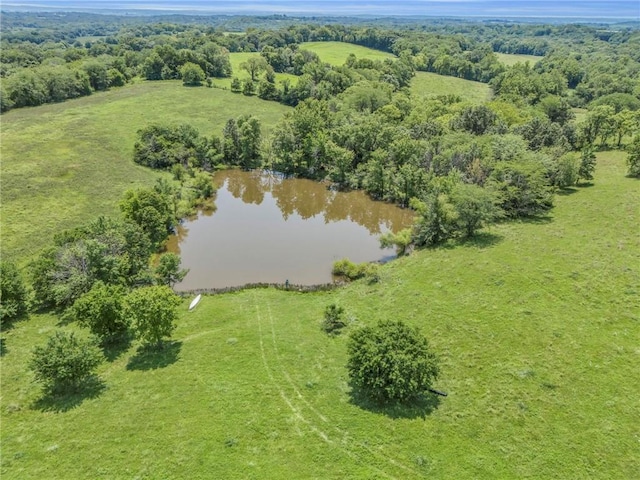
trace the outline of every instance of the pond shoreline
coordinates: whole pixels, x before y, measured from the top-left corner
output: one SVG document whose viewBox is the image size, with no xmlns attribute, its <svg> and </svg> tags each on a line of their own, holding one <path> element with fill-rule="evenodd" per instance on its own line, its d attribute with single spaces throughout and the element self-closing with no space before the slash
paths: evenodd
<svg viewBox="0 0 640 480">
<path fill-rule="evenodd" d="M 190 272 L 175 288 L 180 291 L 227 291 L 226 287 L 250 284 L 284 284 L 286 279 L 304 291 L 311 285 L 332 284 L 335 280 L 330 273 L 333 263 L 345 258 L 355 263 L 384 262 L 396 257 L 396 249 L 381 246 L 379 236 L 391 231 L 396 232 L 410 225 L 414 219 L 412 212 L 387 203 L 371 200 L 363 191 L 339 192 L 327 188 L 327 184 L 307 179 L 286 178 L 280 174 L 264 170 L 245 171 L 232 169 L 216 171 L 213 180 L 218 187 L 214 195 L 215 208 L 200 212 L 195 218 L 184 219 L 167 242 L 166 251 L 180 255 L 182 267 Z"/>
<path fill-rule="evenodd" d="M 207 288 L 176 291 L 175 293 L 182 297 L 187 297 L 200 294 L 211 295 L 217 295 L 229 293 L 233 293 L 251 289 L 264 289 L 271 288 L 279 290 L 289 291 L 301 293 L 309 293 L 321 291 L 330 291 L 346 285 L 348 282 L 341 282 L 326 283 L 310 285 L 285 284 L 281 283 L 248 283 L 243 285 L 217 288 Z"/>
</svg>

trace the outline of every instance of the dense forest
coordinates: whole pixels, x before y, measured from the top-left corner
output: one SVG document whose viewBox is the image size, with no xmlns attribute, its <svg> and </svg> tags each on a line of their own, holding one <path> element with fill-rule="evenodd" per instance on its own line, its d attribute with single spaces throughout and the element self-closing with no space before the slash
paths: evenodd
<svg viewBox="0 0 640 480">
<path fill-rule="evenodd" d="M 356 81 L 337 67 L 328 79 L 317 70 L 324 68 L 319 60 L 298 45 L 311 41 L 342 41 L 394 53 L 400 61 L 386 67 L 429 72 L 492 83 L 497 94 L 511 93 L 532 103 L 549 94 L 565 96 L 573 107 L 588 107 L 595 101 L 620 108 L 637 108 L 640 72 L 637 29 L 629 26 L 583 25 L 544 25 L 489 22 L 475 23 L 435 21 L 397 26 L 392 29 L 377 25 L 303 23 L 280 17 L 226 20 L 219 17 L 186 18 L 167 17 L 155 23 L 149 18 L 106 17 L 84 14 L 41 15 L 4 13 L 0 71 L 3 81 L 1 110 L 58 101 L 121 85 L 138 76 L 151 80 L 181 78 L 184 64 L 196 64 L 207 77 L 232 76 L 227 56 L 228 52 L 259 52 L 275 72 L 286 72 L 301 76 L 300 84 L 291 91 L 284 85 L 267 95 L 293 105 L 307 97 L 322 98 L 341 92 Z M 508 73 L 494 52 L 545 56 L 543 60 L 530 67 L 532 71 L 517 69 Z M 228 34 L 238 23 L 268 25 Z M 398 89 L 407 85 L 406 73 L 392 85 Z M 368 70 L 372 65 L 350 63 L 346 67 Z"/>
<path fill-rule="evenodd" d="M 177 222 L 213 191 L 206 173 L 220 167 L 267 168 L 289 175 L 329 181 L 337 189 L 364 189 L 373 198 L 412 208 L 419 214 L 413 229 L 383 239 L 403 252 L 409 244 L 419 247 L 471 236 L 487 222 L 541 214 L 552 207 L 554 191 L 592 180 L 597 148 L 629 148 L 629 174 L 638 175 L 640 104 L 640 33 L 635 28 L 619 26 L 440 22 L 394 27 L 348 24 L 293 23 L 281 28 L 279 17 L 252 19 L 267 26 L 230 34 L 213 17 L 205 22 L 114 18 L 86 15 L 60 15 L 6 14 L 0 59 L 2 111 L 55 102 L 125 85 L 140 78 L 150 81 L 182 79 L 185 85 L 212 85 L 211 79 L 233 77 L 230 91 L 295 106 L 265 139 L 258 119 L 248 116 L 229 120 L 220 136 L 205 137 L 190 125 L 150 125 L 139 132 L 133 161 L 154 168 L 172 171 L 175 183 L 159 183 L 155 188 L 128 193 L 121 205 L 124 224 L 93 224 L 80 231 L 63 233 L 32 267 L 35 294 L 43 304 L 69 305 L 98 281 L 133 284 L 154 282 L 141 259 L 160 247 Z M 415 97 L 408 88 L 418 70 L 490 84 L 494 99 L 482 104 L 471 104 L 458 95 Z M 392 58 L 373 60 L 350 55 L 343 65 L 331 65 L 300 45 L 310 41 L 351 43 L 394 54 Z M 496 54 L 500 52 L 539 55 L 539 61 L 504 65 Z M 240 65 L 250 76 L 241 82 L 230 63 L 230 54 L 256 52 Z M 78 277 L 70 272 L 79 255 L 96 263 Z M 291 74 L 296 80 L 275 81 L 278 73 Z M 578 108 L 584 109 L 579 123 L 574 120 Z M 102 264 L 113 253 L 115 264 Z M 123 266 L 115 258 L 127 258 Z"/>
</svg>

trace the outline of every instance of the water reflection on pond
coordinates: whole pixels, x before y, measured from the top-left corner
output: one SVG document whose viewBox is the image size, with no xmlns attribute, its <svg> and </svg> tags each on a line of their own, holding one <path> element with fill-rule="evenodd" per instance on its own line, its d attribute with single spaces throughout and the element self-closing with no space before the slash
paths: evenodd
<svg viewBox="0 0 640 480">
<path fill-rule="evenodd" d="M 338 192 L 329 190 L 326 184 L 300 179 L 285 179 L 271 172 L 228 170 L 216 173 L 214 180 L 219 187 L 215 199 L 215 211 L 201 212 L 196 219 L 186 220 L 169 242 L 168 249 L 181 255 L 183 268 L 190 268 L 189 275 L 175 289 L 180 290 L 233 286 L 257 282 L 283 283 L 287 280 L 294 284 L 318 284 L 332 281 L 331 268 L 334 261 L 345 257 L 355 262 L 383 260 L 395 256 L 393 249 L 380 249 L 378 236 L 388 230 L 397 231 L 409 225 L 412 220 L 412 212 L 381 202 L 375 202 L 362 192 Z"/>
</svg>

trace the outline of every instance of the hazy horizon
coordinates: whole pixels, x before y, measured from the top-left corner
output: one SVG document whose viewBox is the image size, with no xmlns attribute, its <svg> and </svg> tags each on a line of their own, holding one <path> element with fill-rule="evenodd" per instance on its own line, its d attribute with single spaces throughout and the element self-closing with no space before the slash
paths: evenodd
<svg viewBox="0 0 640 480">
<path fill-rule="evenodd" d="M 492 17 L 500 18 L 521 17 L 556 18 L 610 18 L 640 20 L 640 0 L 603 1 L 599 0 L 410 0 L 399 1 L 379 0 L 353 0 L 346 2 L 342 0 L 234 0 L 185 0 L 95 0 L 91 1 L 65 0 L 10 0 L 2 3 L 2 10 L 26 10 L 116 12 L 124 11 L 215 14 L 276 14 L 299 15 L 361 15 L 384 16 L 425 16 Z"/>
</svg>

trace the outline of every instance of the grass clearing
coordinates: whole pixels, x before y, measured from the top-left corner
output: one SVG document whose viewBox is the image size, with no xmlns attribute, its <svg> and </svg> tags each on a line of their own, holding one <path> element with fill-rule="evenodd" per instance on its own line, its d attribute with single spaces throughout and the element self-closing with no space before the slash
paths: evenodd
<svg viewBox="0 0 640 480">
<path fill-rule="evenodd" d="M 213 86 L 224 89 L 230 90 L 232 78 L 235 76 L 243 82 L 250 79 L 250 75 L 246 70 L 242 69 L 240 65 L 252 57 L 260 57 L 259 53 L 236 52 L 229 54 L 230 61 L 232 68 L 232 77 L 230 78 L 213 78 Z M 276 84 L 279 86 L 284 80 L 289 80 L 292 86 L 297 84 L 298 78 L 296 75 L 275 72 Z M 262 78 L 264 74 L 260 74 L 260 78 Z"/>
<path fill-rule="evenodd" d="M 465 100 L 474 103 L 482 103 L 491 99 L 492 95 L 492 91 L 488 84 L 458 78 L 449 76 L 444 76 L 429 72 L 416 72 L 412 80 L 410 89 L 412 94 L 416 96 L 428 96 L 447 95 L 451 94 L 458 95 Z"/>
<path fill-rule="evenodd" d="M 2 455 L 0 473 L 3 479 L 70 478 L 290 478 L 293 470 L 297 478 L 537 478 L 634 478 L 640 469 L 637 445 L 640 384 L 638 333 L 640 286 L 639 181 L 625 177 L 624 153 L 599 153 L 594 184 L 557 197 L 557 206 L 546 219 L 496 225 L 472 242 L 456 247 L 421 251 L 382 267 L 380 284 L 357 283 L 333 292 L 306 294 L 268 289 L 205 297 L 193 313 L 186 312 L 189 299 L 184 302 L 173 345 L 157 356 L 138 352 L 136 343 L 99 369 L 106 388 L 86 396 L 43 401 L 26 368 L 30 350 L 50 336 L 59 320 L 52 315 L 35 315 L 3 333 L 5 350 L 2 359 Z M 351 401 L 345 367 L 345 335 L 332 339 L 319 330 L 325 306 L 335 301 L 354 322 L 346 330 L 389 317 L 421 326 L 441 359 L 442 374 L 436 386 L 450 396 L 413 409 L 378 411 L 359 407 Z"/>
<path fill-rule="evenodd" d="M 300 48 L 316 53 L 322 61 L 336 66 L 340 66 L 344 64 L 351 53 L 360 59 L 364 58 L 374 60 L 383 60 L 396 58 L 393 54 L 381 51 L 358 45 L 342 42 L 332 42 L 305 42 L 300 44 Z"/>
<path fill-rule="evenodd" d="M 2 226 L 2 256 L 24 261 L 50 242 L 53 235 L 61 230 L 77 226 L 101 214 L 116 214 L 118 200 L 124 191 L 135 186 L 152 183 L 160 173 L 133 164 L 132 156 L 137 130 L 151 123 L 188 123 L 194 125 L 202 135 L 220 135 L 226 121 L 244 114 L 252 114 L 261 119 L 265 135 L 289 108 L 277 103 L 204 87 L 183 87 L 181 81 L 142 82 L 67 102 L 14 110 L 2 115 L 1 150 L 2 190 L 1 206 Z"/>
<path fill-rule="evenodd" d="M 495 53 L 499 61 L 505 65 L 509 66 L 513 66 L 517 63 L 524 63 L 529 62 L 531 66 L 535 65 L 538 61 L 545 57 L 543 56 L 530 55 L 520 54 L 515 54 Z"/>
</svg>

